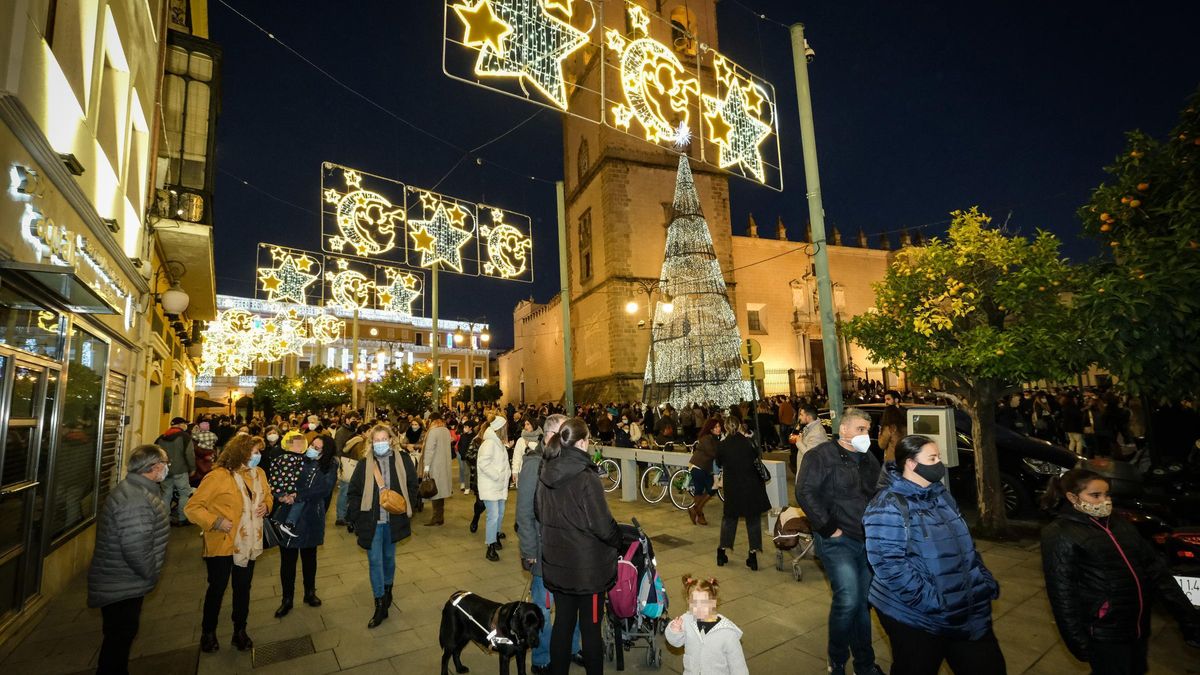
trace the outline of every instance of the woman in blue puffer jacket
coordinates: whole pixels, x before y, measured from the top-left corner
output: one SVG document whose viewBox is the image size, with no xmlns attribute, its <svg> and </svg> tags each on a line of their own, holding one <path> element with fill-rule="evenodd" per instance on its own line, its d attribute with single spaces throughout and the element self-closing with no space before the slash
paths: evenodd
<svg viewBox="0 0 1200 675">
<path fill-rule="evenodd" d="M 868 596 L 892 645 L 892 675 L 936 674 L 945 660 L 954 673 L 1005 674 L 1004 659 L 992 629 L 991 601 L 999 595 L 999 586 L 982 561 L 958 508 L 942 481 L 946 473 L 937 445 L 926 436 L 910 435 L 898 442 L 894 462 L 885 466 L 884 485 L 869 504 L 864 515 L 867 557 L 875 573 Z"/>
</svg>

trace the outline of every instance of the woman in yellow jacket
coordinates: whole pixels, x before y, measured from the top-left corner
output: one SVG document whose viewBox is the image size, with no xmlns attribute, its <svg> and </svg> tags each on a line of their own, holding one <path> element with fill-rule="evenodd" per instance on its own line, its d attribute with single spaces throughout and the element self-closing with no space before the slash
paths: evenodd
<svg viewBox="0 0 1200 675">
<path fill-rule="evenodd" d="M 202 527 L 204 544 L 203 555 L 207 568 L 208 585 L 203 608 L 201 650 L 213 653 L 220 648 L 215 633 L 224 593 L 232 577 L 233 593 L 233 646 L 242 651 L 250 650 L 254 644 L 246 633 L 250 590 L 255 560 L 262 552 L 262 536 L 263 518 L 272 507 L 272 495 L 265 473 L 258 466 L 265 443 L 260 436 L 237 435 L 227 442 L 212 471 L 206 475 L 188 503 L 185 512 L 189 521 Z"/>
</svg>

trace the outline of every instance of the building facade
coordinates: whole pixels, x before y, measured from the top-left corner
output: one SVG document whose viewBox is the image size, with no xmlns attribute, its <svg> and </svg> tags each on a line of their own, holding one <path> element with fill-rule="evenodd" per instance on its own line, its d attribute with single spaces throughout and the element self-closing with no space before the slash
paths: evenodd
<svg viewBox="0 0 1200 675">
<path fill-rule="evenodd" d="M 20 0 L 0 4 L 0 155 L 6 186 L 0 202 L 0 507 L 0 653 L 30 626 L 45 602 L 88 566 L 94 542 L 94 520 L 109 491 L 124 474 L 124 459 L 131 446 L 157 437 L 164 417 L 189 413 L 191 377 L 196 372 L 187 352 L 196 319 L 210 318 L 213 302 L 211 266 L 196 265 L 196 249 L 182 250 L 154 230 L 156 194 L 168 184 L 156 179 L 159 141 L 170 134 L 170 124 L 163 128 L 160 84 L 173 33 L 193 32 L 193 18 L 204 19 L 203 2 L 172 0 L 98 0 L 91 2 Z M 181 281 L 191 305 L 167 315 L 160 301 Z M 152 382 L 172 392 L 172 397 L 153 396 Z M 188 265 L 187 277 L 172 269 L 171 259 Z M 211 219 L 206 224 L 211 261 Z"/>
</svg>

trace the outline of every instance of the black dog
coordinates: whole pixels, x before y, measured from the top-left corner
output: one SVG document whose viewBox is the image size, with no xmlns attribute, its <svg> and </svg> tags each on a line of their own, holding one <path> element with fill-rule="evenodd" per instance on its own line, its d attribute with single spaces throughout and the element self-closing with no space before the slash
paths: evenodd
<svg viewBox="0 0 1200 675">
<path fill-rule="evenodd" d="M 461 652 L 468 643 L 473 641 L 486 649 L 499 653 L 500 675 L 509 675 L 509 658 L 516 658 L 518 675 L 525 675 L 525 656 L 529 648 L 538 646 L 545 619 L 541 611 L 535 604 L 524 602 L 497 603 L 465 591 L 456 591 L 449 599 L 443 609 L 439 640 L 443 650 L 441 674 L 448 675 L 448 663 L 452 657 L 457 674 L 468 673 L 470 669 L 461 663 Z"/>
</svg>

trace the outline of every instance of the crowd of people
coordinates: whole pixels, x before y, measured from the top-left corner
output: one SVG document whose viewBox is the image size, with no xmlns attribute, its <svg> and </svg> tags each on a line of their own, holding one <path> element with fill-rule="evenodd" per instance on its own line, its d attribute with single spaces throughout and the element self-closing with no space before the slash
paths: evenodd
<svg viewBox="0 0 1200 675">
<path fill-rule="evenodd" d="M 903 434 L 902 420 L 885 412 L 878 442 L 887 446 L 883 465 L 869 452 L 871 417 L 854 407 L 845 410 L 833 441 L 819 419 L 817 401 L 782 396 L 724 409 L 707 406 L 583 405 L 571 416 L 556 405 L 423 412 L 378 411 L 370 421 L 360 412 L 257 417 L 204 416 L 192 423 L 177 417 L 155 443 L 134 448 L 126 463 L 128 474 L 103 506 L 89 580 L 89 605 L 101 608 L 105 624 L 99 672 L 124 672 L 144 597 L 157 585 L 171 526 L 200 528 L 208 582 L 203 605 L 200 646 L 205 653 L 219 650 L 216 632 L 225 591 L 232 584 L 233 647 L 252 649 L 247 623 L 255 562 L 266 548 L 279 548 L 280 618 L 293 610 L 297 567 L 301 568 L 303 604 L 321 606 L 315 579 L 330 507 L 336 524 L 352 534 L 365 555 L 374 608 L 366 627 L 383 624 L 392 606 L 396 543 L 413 535 L 417 515 L 430 505 L 426 527 L 445 527 L 445 500 L 459 494 L 473 498 L 470 533 L 484 520 L 481 565 L 500 560 L 507 536 L 503 529 L 507 501 L 515 489 L 517 551 L 535 597 L 553 598 L 554 612 L 543 602 L 546 634 L 532 654 L 533 672 L 565 673 L 575 660 L 590 674 L 603 672 L 598 606 L 615 580 L 622 536 L 606 502 L 590 443 L 631 447 L 647 443 L 686 446 L 696 499 L 687 516 L 696 527 L 706 526 L 705 505 L 716 492 L 714 469 L 721 466 L 725 498 L 715 564 L 728 565 L 739 521 L 747 523 L 747 567 L 757 571 L 764 515 L 770 509 L 760 460 L 765 449 L 790 447 L 796 472 L 795 497 L 811 523 L 815 545 L 832 590 L 828 630 L 829 673 L 841 673 L 852 656 L 856 674 L 880 672 L 871 645 L 872 606 L 892 645 L 892 673 L 935 673 L 945 660 L 956 673 L 1005 673 L 1004 658 L 992 629 L 991 603 L 1002 591 L 977 551 L 962 515 L 942 480 L 946 472 L 935 443 L 922 436 Z M 1151 600 L 1158 599 L 1174 612 L 1189 641 L 1200 646 L 1200 619 L 1151 547 L 1111 511 L 1104 478 L 1072 470 L 1046 494 L 1057 519 L 1042 532 L 1047 592 L 1063 642 L 1098 673 L 1145 673 Z M 688 576 L 684 584 L 688 611 L 671 621 L 665 633 L 670 644 L 685 647 L 684 672 L 747 673 L 737 626 L 716 612 L 719 582 Z M 1030 432 L 1072 434 L 1070 398 L 1051 410 L 1048 396 L 1033 392 L 1003 403 L 1021 425 L 1028 407 Z M 886 390 L 883 401 L 897 412 L 903 396 Z M 1103 401 L 1095 405 L 1112 416 L 1113 404 Z"/>
</svg>

